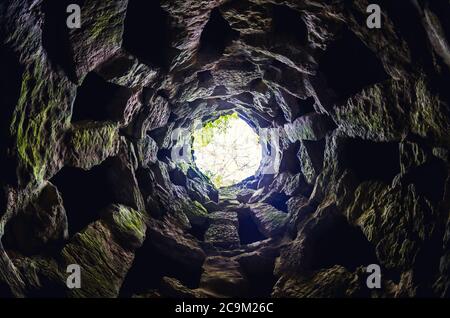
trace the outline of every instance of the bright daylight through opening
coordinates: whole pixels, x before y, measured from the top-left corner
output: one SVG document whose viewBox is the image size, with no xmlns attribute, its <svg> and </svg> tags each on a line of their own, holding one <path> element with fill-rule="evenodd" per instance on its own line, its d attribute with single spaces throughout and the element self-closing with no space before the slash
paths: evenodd
<svg viewBox="0 0 450 318">
<path fill-rule="evenodd" d="M 193 148 L 195 161 L 197 166 L 213 183 L 217 187 L 224 187 L 233 185 L 256 173 L 262 157 L 262 151 L 258 136 L 252 128 L 243 120 L 239 118 L 237 112 L 229 115 L 225 115 L 220 117 L 214 121 L 208 123 L 194 132 Z"/>
</svg>

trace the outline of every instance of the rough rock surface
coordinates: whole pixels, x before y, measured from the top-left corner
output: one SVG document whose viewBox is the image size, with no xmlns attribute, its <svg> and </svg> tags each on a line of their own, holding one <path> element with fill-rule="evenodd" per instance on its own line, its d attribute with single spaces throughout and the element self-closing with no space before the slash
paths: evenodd
<svg viewBox="0 0 450 318">
<path fill-rule="evenodd" d="M 261 233 L 269 237 L 276 235 L 281 233 L 288 217 L 287 214 L 280 211 L 268 204 L 262 203 L 254 204 L 249 206 L 250 214 Z"/>
<path fill-rule="evenodd" d="M 11 219 L 7 226 L 7 231 L 10 235 L 4 238 L 5 243 L 13 245 L 16 249 L 25 254 L 32 254 L 37 253 L 49 245 L 63 243 L 68 237 L 68 228 L 66 212 L 64 208 L 62 198 L 55 186 L 47 181 L 36 197 L 25 209 L 21 214 L 16 217 Z"/>
<path fill-rule="evenodd" d="M 234 297 L 245 296 L 247 293 L 248 283 L 240 267 L 238 262 L 227 257 L 217 256 L 211 256 L 206 259 L 203 268 L 203 273 L 201 278 L 199 288 L 205 293 L 211 296 L 218 297 Z"/>
<path fill-rule="evenodd" d="M 209 215 L 211 224 L 209 226 L 205 234 L 205 242 L 210 243 L 215 246 L 219 247 L 228 248 L 234 248 L 239 247 L 240 239 L 239 240 L 238 227 L 239 227 L 237 213 L 235 212 L 214 212 Z"/>
</svg>

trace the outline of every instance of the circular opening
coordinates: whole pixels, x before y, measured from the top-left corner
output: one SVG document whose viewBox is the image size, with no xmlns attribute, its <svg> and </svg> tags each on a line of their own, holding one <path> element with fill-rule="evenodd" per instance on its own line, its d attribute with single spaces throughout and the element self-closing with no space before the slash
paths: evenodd
<svg viewBox="0 0 450 318">
<path fill-rule="evenodd" d="M 217 188 L 231 186 L 255 174 L 259 167 L 262 156 L 262 150 L 258 136 L 252 128 L 243 120 L 236 113 L 228 115 L 224 115 L 213 121 L 207 123 L 193 132 L 193 142 L 194 160 L 200 171 L 208 177 Z"/>
</svg>

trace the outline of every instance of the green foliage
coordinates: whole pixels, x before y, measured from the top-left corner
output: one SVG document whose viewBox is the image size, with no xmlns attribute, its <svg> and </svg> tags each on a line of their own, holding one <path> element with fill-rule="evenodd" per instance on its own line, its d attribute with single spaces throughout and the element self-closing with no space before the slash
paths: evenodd
<svg viewBox="0 0 450 318">
<path fill-rule="evenodd" d="M 230 121 L 233 120 L 238 119 L 238 113 L 231 113 L 233 114 L 225 115 L 221 116 L 215 120 L 207 123 L 200 129 L 196 130 L 193 135 L 194 139 L 194 145 L 193 143 L 194 150 L 200 150 L 200 149 L 208 146 L 213 139 L 214 136 L 221 133 L 226 133 L 230 127 Z M 204 173 L 209 180 L 214 184 L 219 187 L 223 184 L 223 176 L 214 174 L 210 171 L 205 171 Z"/>
<path fill-rule="evenodd" d="M 43 62 L 38 60 L 23 73 L 20 97 L 14 115 L 13 121 L 10 127 L 12 134 L 16 136 L 18 153 L 21 164 L 30 172 L 36 181 L 40 182 L 44 177 L 46 170 L 47 161 L 54 155 L 49 143 L 56 142 L 56 137 L 55 133 L 56 127 L 51 121 L 52 117 L 52 111 L 60 105 L 64 98 L 63 90 L 65 86 L 60 83 L 56 84 L 53 80 L 45 75 Z"/>
<path fill-rule="evenodd" d="M 214 136 L 219 133 L 226 133 L 230 126 L 230 120 L 238 119 L 238 113 L 232 113 L 232 114 L 220 116 L 219 118 L 214 121 L 207 122 L 201 129 L 195 131 L 193 135 L 194 139 L 194 149 L 199 149 L 199 147 L 206 147 L 212 140 Z"/>
<path fill-rule="evenodd" d="M 223 184 L 223 176 L 221 175 L 217 175 L 215 176 L 211 179 L 212 183 L 219 186 L 220 188 Z"/>
<path fill-rule="evenodd" d="M 237 113 L 221 116 L 215 120 L 207 123 L 200 129 L 193 132 L 193 139 L 192 148 L 194 152 L 197 166 L 208 179 L 218 188 L 231 185 L 238 182 L 252 173 L 252 169 L 256 169 L 260 159 L 258 159 L 258 138 L 254 131 L 243 121 L 239 117 Z"/>
<path fill-rule="evenodd" d="M 118 230 L 122 232 L 137 237 L 141 242 L 145 237 L 145 231 L 146 229 L 144 216 L 136 210 L 123 206 L 119 205 L 117 211 L 113 215 L 113 219 Z"/>
</svg>

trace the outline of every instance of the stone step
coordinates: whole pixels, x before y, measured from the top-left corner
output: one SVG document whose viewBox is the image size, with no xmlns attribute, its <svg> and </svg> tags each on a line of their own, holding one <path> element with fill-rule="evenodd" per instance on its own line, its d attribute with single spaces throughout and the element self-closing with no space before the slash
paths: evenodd
<svg viewBox="0 0 450 318">
<path fill-rule="evenodd" d="M 227 249 L 233 249 L 239 247 L 240 243 L 239 235 L 236 227 L 231 224 L 212 224 L 207 230 L 205 234 L 205 242 L 211 244 L 216 247 Z"/>
<path fill-rule="evenodd" d="M 238 220 L 238 215 L 236 212 L 228 211 L 216 211 L 218 212 L 211 213 L 210 212 L 209 217 L 211 224 L 219 224 L 228 223 L 232 224 L 236 227 L 240 226 L 239 225 Z"/>
<path fill-rule="evenodd" d="M 206 243 L 209 243 L 216 247 L 228 249 L 232 249 L 236 248 L 240 246 L 240 240 L 238 230 L 238 226 L 239 228 L 237 213 L 235 212 L 229 212 L 220 211 L 209 214 L 210 224 L 205 234 L 204 238 Z"/>
<path fill-rule="evenodd" d="M 210 295 L 214 297 L 228 298 L 231 297 L 244 297 L 248 295 L 248 282 L 243 273 L 239 263 L 231 258 L 220 256 L 208 256 L 203 265 L 203 273 L 200 280 L 199 289 L 206 295 Z"/>
<path fill-rule="evenodd" d="M 241 202 L 238 201 L 234 199 L 230 200 L 223 200 L 219 201 L 218 206 L 220 208 L 223 210 L 228 210 L 231 208 L 233 208 L 241 205 Z"/>
<path fill-rule="evenodd" d="M 248 205 L 250 215 L 257 226 L 260 232 L 267 237 L 272 237 L 277 235 L 281 233 L 285 227 L 289 217 L 289 214 L 281 211 L 269 204 L 263 203 L 257 203 L 253 204 Z"/>
</svg>

